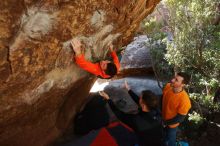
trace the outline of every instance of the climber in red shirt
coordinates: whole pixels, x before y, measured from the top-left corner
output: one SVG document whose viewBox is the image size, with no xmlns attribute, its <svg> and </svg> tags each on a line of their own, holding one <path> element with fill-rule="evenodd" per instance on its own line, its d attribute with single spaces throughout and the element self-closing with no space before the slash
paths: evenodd
<svg viewBox="0 0 220 146">
<path fill-rule="evenodd" d="M 108 60 L 103 60 L 97 63 L 93 63 L 89 61 L 86 60 L 84 54 L 82 50 L 82 45 L 80 41 L 76 39 L 75 39 L 71 41 L 71 43 L 73 50 L 75 53 L 75 54 L 74 58 L 77 65 L 83 69 L 95 75 L 100 78 L 108 79 L 114 77 L 112 76 L 116 75 L 119 70 L 120 66 L 120 64 L 117 56 L 115 51 L 113 49 L 113 45 L 111 44 L 109 48 L 111 52 L 111 56 L 113 60 L 113 62 L 112 62 Z"/>
</svg>

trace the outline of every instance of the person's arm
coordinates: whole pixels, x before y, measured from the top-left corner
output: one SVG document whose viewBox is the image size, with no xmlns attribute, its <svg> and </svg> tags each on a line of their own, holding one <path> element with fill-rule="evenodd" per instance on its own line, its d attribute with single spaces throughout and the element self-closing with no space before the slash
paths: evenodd
<svg viewBox="0 0 220 146">
<path fill-rule="evenodd" d="M 119 110 L 115 105 L 108 95 L 108 94 L 103 91 L 100 91 L 99 93 L 108 103 L 111 109 L 118 119 L 124 121 L 122 122 L 131 123 L 132 121 L 132 119 L 134 116 L 130 114 L 127 114 Z"/>
<path fill-rule="evenodd" d="M 139 105 L 139 96 L 136 94 L 130 89 L 131 90 L 128 90 L 129 95 L 130 95 L 135 102 L 135 103 Z"/>
<path fill-rule="evenodd" d="M 112 53 L 111 51 L 111 56 L 115 65 L 116 65 L 117 71 L 119 72 L 120 67 L 120 63 L 116 53 L 114 50 Z"/>
<path fill-rule="evenodd" d="M 139 105 L 139 96 L 134 93 L 131 89 L 126 80 L 124 82 L 124 86 L 128 92 L 129 94 L 135 102 L 135 103 Z"/>
<path fill-rule="evenodd" d="M 117 117 L 120 119 L 127 120 L 127 114 L 119 110 L 115 105 L 111 99 L 108 99 L 107 101 L 111 109 L 116 116 Z"/>
<path fill-rule="evenodd" d="M 180 99 L 180 104 L 179 104 L 177 113 L 178 113 L 176 116 L 171 119 L 165 121 L 165 125 L 170 125 L 180 123 L 184 121 L 184 119 L 188 113 L 188 112 L 191 107 L 190 99 L 189 98 L 187 93 L 185 93 L 185 95 L 184 93 Z"/>
<path fill-rule="evenodd" d="M 183 94 L 181 98 L 180 99 L 179 105 L 177 111 L 177 115 L 173 118 L 172 119 L 174 120 L 168 121 L 170 123 L 175 123 L 173 122 L 178 123 L 184 122 L 183 121 L 184 119 L 187 115 L 191 107 L 191 103 L 188 95 L 184 90 L 183 93 Z"/>
<path fill-rule="evenodd" d="M 138 127 L 136 121 L 137 117 L 136 114 L 127 114 L 121 111 L 116 107 L 111 99 L 107 100 L 107 101 L 111 109 L 117 118 L 121 121 L 126 124 L 130 127 L 135 130 Z"/>
<path fill-rule="evenodd" d="M 117 55 L 113 48 L 113 46 L 114 45 L 110 44 L 109 48 L 111 52 L 110 54 L 112 58 L 115 65 L 116 65 L 117 71 L 118 73 L 120 68 L 120 63 Z"/>
<path fill-rule="evenodd" d="M 100 75 L 99 68 L 99 66 L 98 65 L 86 60 L 84 55 L 82 46 L 81 42 L 77 39 L 73 39 L 71 42 L 72 48 L 75 53 L 74 57 L 73 58 L 78 66 L 87 71 L 97 76 Z"/>
<path fill-rule="evenodd" d="M 113 112 L 117 115 L 115 116 L 119 115 L 121 118 L 121 114 L 122 116 L 125 115 L 125 113 L 121 111 L 114 105 L 113 101 L 112 101 L 107 93 L 103 91 L 99 91 L 99 93 L 108 103 Z"/>
<path fill-rule="evenodd" d="M 75 56 L 75 61 L 78 66 L 83 69 L 97 76 L 100 75 L 99 68 L 99 66 L 98 65 L 86 60 L 84 56 L 84 54 L 80 54 L 82 55 Z"/>
<path fill-rule="evenodd" d="M 183 122 L 186 116 L 186 115 L 177 114 L 174 118 L 164 121 L 164 124 L 167 125 L 171 125 Z"/>
</svg>

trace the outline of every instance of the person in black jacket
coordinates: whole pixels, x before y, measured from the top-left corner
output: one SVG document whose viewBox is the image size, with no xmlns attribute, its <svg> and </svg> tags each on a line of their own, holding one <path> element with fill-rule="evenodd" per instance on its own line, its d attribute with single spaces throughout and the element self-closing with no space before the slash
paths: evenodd
<svg viewBox="0 0 220 146">
<path fill-rule="evenodd" d="M 163 144 L 163 137 L 162 130 L 161 115 L 158 109 L 158 104 L 159 100 L 158 98 L 152 91 L 148 90 L 142 91 L 142 96 L 141 94 L 140 98 L 131 90 L 126 81 L 125 82 L 125 86 L 128 91 L 129 94 L 132 98 L 139 106 L 139 112 L 136 114 L 128 114 L 121 111 L 115 106 L 113 102 L 109 97 L 104 91 L 101 91 L 100 94 L 104 99 L 106 99 L 109 105 L 119 120 L 126 124 L 133 129 L 136 133 L 138 137 L 139 143 L 140 146 L 162 146 Z"/>
</svg>

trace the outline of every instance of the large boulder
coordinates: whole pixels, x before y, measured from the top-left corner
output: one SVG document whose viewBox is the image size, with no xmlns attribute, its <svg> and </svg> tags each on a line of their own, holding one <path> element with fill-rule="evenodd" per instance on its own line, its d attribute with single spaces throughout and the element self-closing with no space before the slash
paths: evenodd
<svg viewBox="0 0 220 146">
<path fill-rule="evenodd" d="M 72 59 L 72 51 L 69 44 L 70 40 L 77 37 L 82 40 L 85 46 L 86 58 L 93 61 L 103 59 L 107 53 L 107 46 L 110 41 L 116 44 L 116 48 L 125 45 L 130 41 L 138 27 L 141 20 L 153 11 L 159 0 L 80 0 L 39 0 L 1 0 L 0 5 L 0 98 L 0 145 L 7 146 L 41 146 L 50 144 L 56 138 L 67 128 L 75 114 L 85 100 L 91 87 L 95 80 L 95 76 L 88 73 L 77 67 Z"/>
<path fill-rule="evenodd" d="M 124 76 L 141 75 L 146 75 L 153 72 L 152 65 L 152 63 L 150 53 L 150 49 L 146 44 L 149 40 L 147 36 L 145 35 L 141 35 L 139 36 L 134 38 L 134 40 L 128 45 L 126 47 L 123 54 L 120 62 L 121 66 L 121 70 L 119 76 Z"/>
</svg>

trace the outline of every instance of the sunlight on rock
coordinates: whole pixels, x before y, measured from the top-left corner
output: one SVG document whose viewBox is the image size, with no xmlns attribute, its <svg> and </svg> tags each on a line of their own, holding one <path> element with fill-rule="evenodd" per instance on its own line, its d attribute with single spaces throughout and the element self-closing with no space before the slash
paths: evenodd
<svg viewBox="0 0 220 146">
<path fill-rule="evenodd" d="M 108 84 L 109 86 L 109 82 L 99 83 L 97 80 L 92 87 L 90 91 L 91 94 L 91 92 L 95 92 L 102 91 Z"/>
</svg>

